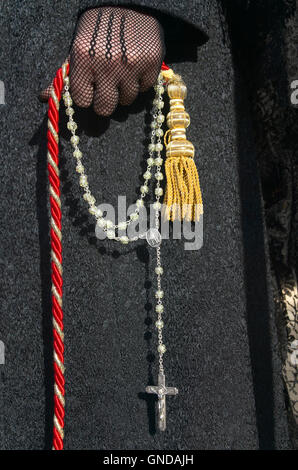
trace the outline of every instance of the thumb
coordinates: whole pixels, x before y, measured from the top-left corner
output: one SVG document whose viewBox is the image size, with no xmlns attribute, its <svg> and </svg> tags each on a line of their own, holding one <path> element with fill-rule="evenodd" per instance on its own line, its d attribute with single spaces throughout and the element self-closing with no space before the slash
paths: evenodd
<svg viewBox="0 0 298 470">
<path fill-rule="evenodd" d="M 53 88 L 53 80 L 52 83 L 46 88 L 39 93 L 39 97 L 40 101 L 45 102 L 47 102 L 51 94 L 51 92 Z"/>
<path fill-rule="evenodd" d="M 38 96 L 41 102 L 47 102 L 51 94 L 51 92 L 53 88 L 53 80 L 50 85 L 40 92 Z M 71 56 L 67 56 L 66 61 L 69 61 L 70 57 Z"/>
</svg>

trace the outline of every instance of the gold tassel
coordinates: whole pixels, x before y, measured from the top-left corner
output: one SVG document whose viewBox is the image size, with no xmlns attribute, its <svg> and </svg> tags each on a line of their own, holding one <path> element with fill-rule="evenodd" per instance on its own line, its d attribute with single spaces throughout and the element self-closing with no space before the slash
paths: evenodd
<svg viewBox="0 0 298 470">
<path fill-rule="evenodd" d="M 190 118 L 184 107 L 184 101 L 187 91 L 186 86 L 179 75 L 167 70 L 163 75 L 166 82 L 167 91 L 170 101 L 170 111 L 167 116 L 167 120 L 168 130 L 165 135 L 166 157 L 165 169 L 166 173 L 167 184 L 164 202 L 164 215 L 167 219 L 172 221 L 185 219 L 189 221 L 198 221 L 203 211 L 203 205 L 198 173 L 194 160 L 195 149 L 192 143 L 186 139 L 186 129 L 190 123 Z"/>
</svg>

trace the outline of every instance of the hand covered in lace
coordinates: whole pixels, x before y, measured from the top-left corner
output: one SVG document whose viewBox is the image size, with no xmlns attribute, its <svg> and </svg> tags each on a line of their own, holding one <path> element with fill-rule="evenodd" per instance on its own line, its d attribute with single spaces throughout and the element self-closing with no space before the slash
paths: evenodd
<svg viewBox="0 0 298 470">
<path fill-rule="evenodd" d="M 131 104 L 140 92 L 145 91 L 154 85 L 160 71 L 165 51 L 162 28 L 157 20 L 149 15 L 125 8 L 115 7 L 102 7 L 88 10 L 80 17 L 69 57 L 70 67 L 70 89 L 74 102 L 81 107 L 88 107 L 93 104 L 95 112 L 100 115 L 107 116 L 112 114 L 118 103 L 125 105 Z M 47 100 L 51 91 L 51 85 L 39 95 L 42 100 Z"/>
</svg>

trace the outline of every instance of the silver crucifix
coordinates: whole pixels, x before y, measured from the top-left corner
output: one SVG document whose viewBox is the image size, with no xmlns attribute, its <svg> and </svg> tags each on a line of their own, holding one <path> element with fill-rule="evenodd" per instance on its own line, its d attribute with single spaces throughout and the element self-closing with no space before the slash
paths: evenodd
<svg viewBox="0 0 298 470">
<path fill-rule="evenodd" d="M 165 382 L 165 376 L 163 372 L 159 372 L 158 377 L 158 386 L 146 386 L 146 393 L 154 393 L 158 395 L 158 426 L 161 431 L 165 431 L 166 427 L 166 395 L 177 395 L 179 390 L 175 387 L 166 387 Z"/>
</svg>

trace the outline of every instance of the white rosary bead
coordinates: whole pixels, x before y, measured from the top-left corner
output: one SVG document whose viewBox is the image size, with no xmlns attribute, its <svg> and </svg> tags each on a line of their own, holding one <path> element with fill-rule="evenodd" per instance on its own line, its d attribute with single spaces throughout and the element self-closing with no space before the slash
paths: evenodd
<svg viewBox="0 0 298 470">
<path fill-rule="evenodd" d="M 163 143 L 162 145 L 160 142 L 156 144 L 155 147 L 156 151 L 162 151 L 163 147 Z"/>
<path fill-rule="evenodd" d="M 155 172 L 155 176 L 156 180 L 160 181 L 163 180 L 163 174 L 161 172 L 157 172 L 156 174 Z"/>
<path fill-rule="evenodd" d="M 88 184 L 87 180 L 87 176 L 85 175 L 81 175 L 80 178 L 80 186 L 82 187 L 86 187 Z"/>
<path fill-rule="evenodd" d="M 97 207 L 93 206 L 92 205 L 89 209 L 89 213 L 95 216 L 101 217 L 102 213 Z"/>
<path fill-rule="evenodd" d="M 121 230 L 126 230 L 127 226 L 127 223 L 125 222 L 120 222 L 118 225 L 118 229 Z"/>
<path fill-rule="evenodd" d="M 66 96 L 64 100 L 65 106 L 69 106 L 68 107 L 72 105 L 73 103 L 72 99 L 68 96 Z"/>
<path fill-rule="evenodd" d="M 84 200 L 88 202 L 89 204 L 93 205 L 95 203 L 95 199 L 91 194 L 87 193 L 86 192 L 83 196 Z"/>
<path fill-rule="evenodd" d="M 156 328 L 161 329 L 164 327 L 164 322 L 161 320 L 157 320 L 155 323 Z"/>
<path fill-rule="evenodd" d="M 155 144 L 151 143 L 148 145 L 148 151 L 150 152 L 154 152 L 155 150 Z"/>
<path fill-rule="evenodd" d="M 157 157 L 155 160 L 155 165 L 158 166 L 162 166 L 163 160 L 161 157 Z"/>
<path fill-rule="evenodd" d="M 66 114 L 69 116 L 72 116 L 74 113 L 74 109 L 70 107 L 69 106 L 66 110 Z"/>
<path fill-rule="evenodd" d="M 79 141 L 79 137 L 77 135 L 73 135 L 70 140 L 72 145 L 74 146 L 74 147 L 78 145 Z"/>
<path fill-rule="evenodd" d="M 147 159 L 147 163 L 149 167 L 153 166 L 154 164 L 154 158 L 150 157 Z"/>
<path fill-rule="evenodd" d="M 160 354 L 164 354 L 166 352 L 166 348 L 164 344 L 160 344 L 157 349 Z"/>
<path fill-rule="evenodd" d="M 164 293 L 163 290 L 157 290 L 155 294 L 155 297 L 158 299 L 162 299 L 164 297 Z"/>
<path fill-rule="evenodd" d="M 158 100 L 157 107 L 158 109 L 162 109 L 164 106 L 164 102 L 162 100 Z"/>
<path fill-rule="evenodd" d="M 163 305 L 162 304 L 158 304 L 155 309 L 157 313 L 163 313 L 164 309 Z"/>
<path fill-rule="evenodd" d="M 101 228 L 105 228 L 106 226 L 106 221 L 104 220 L 105 219 L 99 218 L 97 222 L 97 225 Z"/>
<path fill-rule="evenodd" d="M 161 130 L 160 128 L 156 130 L 155 133 L 157 137 L 162 137 L 164 133 L 162 129 Z"/>
<path fill-rule="evenodd" d="M 77 124 L 73 121 L 69 121 L 67 124 L 67 128 L 71 131 L 75 131 L 77 128 Z"/>
<path fill-rule="evenodd" d="M 112 230 L 107 230 L 107 237 L 110 239 L 114 239 L 115 237 L 115 232 Z"/>
<path fill-rule="evenodd" d="M 127 236 L 121 236 L 120 239 L 121 243 L 124 244 L 128 244 L 129 242 L 129 240 Z"/>
<path fill-rule="evenodd" d="M 82 157 L 82 153 L 78 148 L 74 150 L 73 155 L 75 158 L 80 159 Z"/>
<path fill-rule="evenodd" d="M 133 213 L 131 214 L 130 215 L 130 219 L 134 221 L 138 220 L 139 216 L 137 213 Z"/>
<path fill-rule="evenodd" d="M 138 199 L 136 202 L 136 206 L 139 208 L 144 206 L 144 202 L 143 199 Z"/>
<path fill-rule="evenodd" d="M 156 196 L 162 196 L 163 194 L 163 189 L 159 187 L 155 189 L 155 192 Z"/>
<path fill-rule="evenodd" d="M 106 221 L 106 226 L 109 230 L 110 229 L 114 227 L 114 223 L 110 220 L 106 220 L 105 223 Z"/>
<path fill-rule="evenodd" d="M 161 266 L 157 266 L 155 269 L 155 273 L 158 275 L 162 275 L 163 273 L 163 268 Z"/>
<path fill-rule="evenodd" d="M 153 204 L 153 208 L 158 211 L 161 209 L 161 203 L 157 201 Z"/>
<path fill-rule="evenodd" d="M 150 171 L 146 171 L 143 176 L 145 180 L 147 180 L 151 179 L 151 177 L 152 175 Z"/>
<path fill-rule="evenodd" d="M 141 193 L 146 194 L 148 193 L 149 189 L 147 185 L 142 185 L 140 189 Z"/>
<path fill-rule="evenodd" d="M 159 124 L 162 124 L 163 123 L 165 119 L 164 115 L 160 114 L 159 114 L 156 119 Z"/>
<path fill-rule="evenodd" d="M 156 129 L 157 128 L 157 124 L 156 121 L 152 121 L 150 125 L 152 129 Z"/>
<path fill-rule="evenodd" d="M 76 171 L 79 173 L 84 173 L 84 167 L 81 163 L 77 163 L 79 164 L 76 166 Z"/>
</svg>

